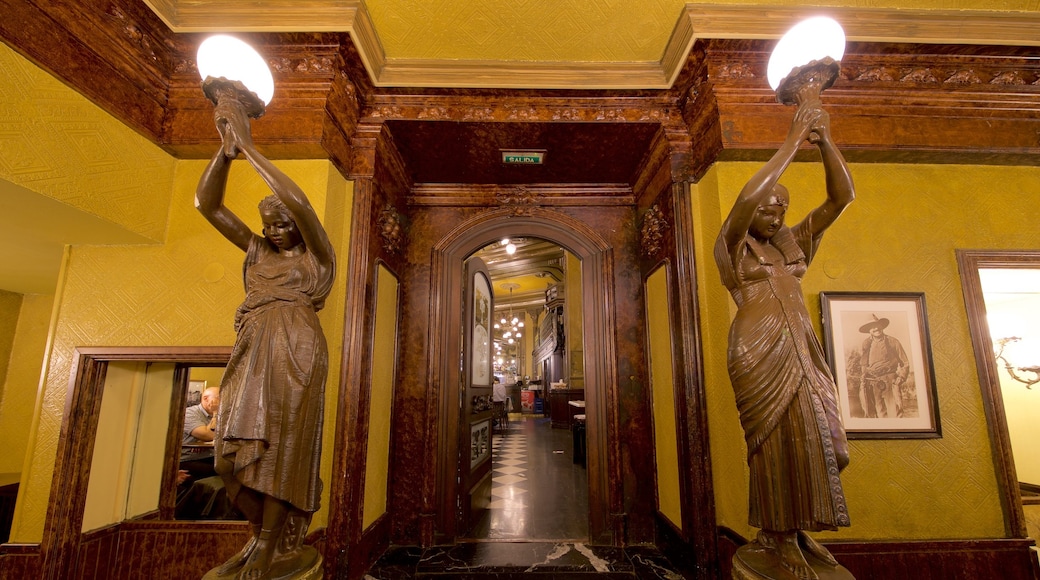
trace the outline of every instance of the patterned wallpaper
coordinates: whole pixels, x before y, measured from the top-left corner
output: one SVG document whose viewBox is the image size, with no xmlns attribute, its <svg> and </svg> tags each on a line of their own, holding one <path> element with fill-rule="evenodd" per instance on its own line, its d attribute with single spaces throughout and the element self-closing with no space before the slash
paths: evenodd
<svg viewBox="0 0 1040 580">
<path fill-rule="evenodd" d="M 6 291 L 0 290 L 0 387 L 4 384 L 7 374 L 20 310 L 22 302 L 22 295 Z M 0 402 L 4 392 L 0 390 Z"/>
<path fill-rule="evenodd" d="M 10 362 L 3 387 L 3 394 L 0 403 L 0 441 L 4 441 L 5 452 L 0 457 L 0 472 L 13 473 L 21 472 L 31 434 L 36 396 L 39 389 L 41 371 L 45 352 L 54 297 L 49 295 L 25 295 L 21 297 L 17 329 L 13 333 L 13 342 L 10 352 Z"/>
<path fill-rule="evenodd" d="M 4 78 L 0 85 L 0 168 L 0 178 L 114 223 L 157 242 L 164 238 L 175 160 L 123 124 L 113 122 L 108 114 L 4 45 L 0 43 L 0 67 Z"/>
<path fill-rule="evenodd" d="M 851 167 L 858 198 L 826 235 L 816 262 L 805 279 L 804 288 L 812 316 L 819 322 L 819 291 L 925 292 L 943 438 L 919 440 L 852 440 L 850 465 L 843 476 L 853 527 L 828 536 L 841 539 L 1002 537 L 1003 520 L 954 249 L 1016 249 L 1037 247 L 1033 219 L 1039 195 L 1040 168 L 983 166 L 870 164 Z M 719 501 L 720 522 L 746 535 L 746 476 L 733 482 L 737 474 L 746 471 L 742 437 L 725 368 L 726 337 L 732 304 L 728 296 L 722 305 L 712 285 L 722 287 L 709 250 L 722 218 L 713 200 L 699 202 L 701 228 L 698 254 L 706 291 L 701 300 L 705 315 L 708 376 L 708 389 L 716 489 L 724 485 L 726 494 L 740 494 L 740 501 Z M 794 164 L 782 180 L 794 194 L 789 215 L 795 222 L 824 197 L 821 164 Z M 696 195 L 718 198 L 726 213 L 739 190 L 760 164 L 730 163 L 717 166 L 711 179 L 702 181 Z"/>
</svg>

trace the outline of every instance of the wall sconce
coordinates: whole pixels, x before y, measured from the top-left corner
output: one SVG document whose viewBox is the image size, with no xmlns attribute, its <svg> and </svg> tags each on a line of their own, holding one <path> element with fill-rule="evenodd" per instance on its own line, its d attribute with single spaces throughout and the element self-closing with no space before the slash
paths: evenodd
<svg viewBox="0 0 1040 580">
<path fill-rule="evenodd" d="M 841 26 L 829 17 L 813 17 L 800 22 L 790 29 L 780 40 L 771 54 L 767 69 L 768 82 L 775 91 L 779 102 L 786 105 L 819 102 L 822 91 L 832 86 L 838 75 L 845 47 L 845 35 Z"/>
<path fill-rule="evenodd" d="M 273 78 L 268 66 L 258 52 L 245 42 L 230 36 L 219 35 L 208 38 L 202 42 L 197 53 L 197 65 L 202 79 L 202 88 L 207 97 L 216 105 L 223 99 L 234 99 L 243 105 L 248 116 L 255 119 L 263 115 L 267 104 L 271 100 L 274 90 Z"/>
<path fill-rule="evenodd" d="M 995 358 L 998 363 L 1002 363 L 1005 369 L 1011 377 L 1013 379 L 1024 384 L 1030 390 L 1032 385 L 1040 382 L 1040 366 L 1036 366 L 1016 367 L 1011 364 L 1004 355 L 1005 349 L 1009 343 L 1018 342 L 1022 340 L 1020 337 L 1014 336 L 1001 338 L 994 341 L 998 349 Z M 1018 372 L 1032 373 L 1035 376 L 1031 379 L 1020 376 Z"/>
</svg>

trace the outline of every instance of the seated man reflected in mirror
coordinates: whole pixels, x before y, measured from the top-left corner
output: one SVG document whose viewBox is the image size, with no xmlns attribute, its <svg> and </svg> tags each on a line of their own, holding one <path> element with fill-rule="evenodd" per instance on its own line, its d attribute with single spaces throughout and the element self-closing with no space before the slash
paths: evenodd
<svg viewBox="0 0 1040 580">
<path fill-rule="evenodd" d="M 219 388 L 214 386 L 204 389 L 200 403 L 186 407 L 180 456 L 175 514 L 176 519 L 242 519 L 232 506 L 221 479 L 214 470 L 214 445 L 217 411 L 220 400 Z"/>
<path fill-rule="evenodd" d="M 188 472 L 192 480 L 216 475 L 213 465 L 213 442 L 215 437 L 216 423 L 216 412 L 219 406 L 220 398 L 219 387 L 214 386 L 206 388 L 203 392 L 200 403 L 186 408 L 184 422 L 180 463 L 180 469 Z"/>
</svg>

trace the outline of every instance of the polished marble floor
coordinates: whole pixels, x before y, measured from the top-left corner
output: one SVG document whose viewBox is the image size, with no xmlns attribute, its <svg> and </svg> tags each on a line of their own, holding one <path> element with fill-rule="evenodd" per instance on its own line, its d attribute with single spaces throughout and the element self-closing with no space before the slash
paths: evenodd
<svg viewBox="0 0 1040 580">
<path fill-rule="evenodd" d="M 569 430 L 551 428 L 550 420 L 539 416 L 513 414 L 507 424 L 496 430 L 492 443 L 493 471 L 492 500 L 487 514 L 464 541 L 455 545 L 428 548 L 410 547 L 391 547 L 368 573 L 365 580 L 409 580 L 422 578 L 485 579 L 505 580 L 539 577 L 561 580 L 594 578 L 681 580 L 682 576 L 653 548 L 641 547 L 619 548 L 587 545 L 588 531 L 587 475 L 585 466 L 574 461 L 573 437 Z"/>
<path fill-rule="evenodd" d="M 573 442 L 570 430 L 551 428 L 549 419 L 536 416 L 514 414 L 508 422 L 496 430 L 492 443 L 492 500 L 487 514 L 467 537 L 477 539 L 500 540 L 560 540 L 585 541 L 588 536 L 588 483 L 585 466 L 573 462 Z"/>
</svg>

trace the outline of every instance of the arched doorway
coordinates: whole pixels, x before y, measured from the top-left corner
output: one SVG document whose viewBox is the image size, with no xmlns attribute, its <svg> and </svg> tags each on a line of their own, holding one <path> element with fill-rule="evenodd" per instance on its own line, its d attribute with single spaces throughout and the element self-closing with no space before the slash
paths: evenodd
<svg viewBox="0 0 1040 580">
<path fill-rule="evenodd" d="M 478 442 L 471 441 L 469 506 L 473 507 L 459 525 L 468 541 L 588 542 L 588 475 L 583 461 L 584 395 L 581 263 L 574 255 L 555 243 L 532 237 L 512 237 L 493 242 L 472 255 L 467 262 L 471 273 L 476 263 L 486 268 L 494 298 L 494 313 L 490 318 L 493 376 L 490 454 L 483 463 L 491 466 L 483 487 L 474 484 L 473 454 L 481 449 L 479 437 L 485 418 L 464 407 L 462 436 L 478 434 Z M 464 399 L 471 401 L 482 394 L 477 388 Z M 467 463 L 459 465 L 465 483 Z"/>
<path fill-rule="evenodd" d="M 453 298 L 462 295 L 462 262 L 477 250 L 503 237 L 537 237 L 560 245 L 582 261 L 583 305 L 587 422 L 587 456 L 590 542 L 612 543 L 614 536 L 609 524 L 609 514 L 619 510 L 612 505 L 620 499 L 607 483 L 619 480 L 610 473 L 619 469 L 619 459 L 609 441 L 618 428 L 614 423 L 616 367 L 613 311 L 612 284 L 613 259 L 610 245 L 588 225 L 565 214 L 542 208 L 530 207 L 519 213 L 513 208 L 499 208 L 478 214 L 461 224 L 434 245 L 432 253 L 430 331 L 432 341 L 429 374 L 439 380 L 439 439 L 443 442 L 457 441 L 459 425 L 459 379 L 458 354 L 460 346 L 461 303 Z M 459 457 L 458 448 L 442 443 L 438 450 L 435 490 L 442 513 L 438 514 L 439 526 L 446 536 L 457 537 L 460 533 L 454 512 L 446 513 L 444 506 L 457 505 L 459 490 L 456 479 Z"/>
</svg>

